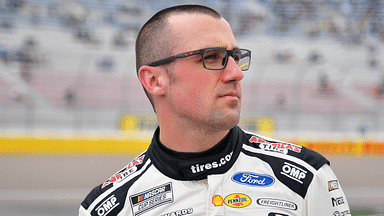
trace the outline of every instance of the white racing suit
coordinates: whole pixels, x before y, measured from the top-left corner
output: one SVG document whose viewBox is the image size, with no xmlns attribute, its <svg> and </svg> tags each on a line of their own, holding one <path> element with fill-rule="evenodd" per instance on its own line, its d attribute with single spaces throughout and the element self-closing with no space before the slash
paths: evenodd
<svg viewBox="0 0 384 216">
<path fill-rule="evenodd" d="M 114 215 L 129 216 L 183 216 L 202 215 L 211 216 L 228 215 L 235 216 L 239 215 L 276 216 L 296 216 L 300 215 L 317 216 L 333 216 L 350 215 L 348 203 L 337 179 L 329 165 L 329 161 L 319 154 L 307 148 L 263 137 L 245 131 L 235 126 L 223 140 L 211 149 L 197 153 L 182 153 L 173 151 L 165 147 L 159 140 L 159 127 L 155 133 L 153 139 L 148 149 L 125 167 L 103 183 L 92 190 L 81 204 L 79 211 L 79 216 L 110 216 Z"/>
</svg>

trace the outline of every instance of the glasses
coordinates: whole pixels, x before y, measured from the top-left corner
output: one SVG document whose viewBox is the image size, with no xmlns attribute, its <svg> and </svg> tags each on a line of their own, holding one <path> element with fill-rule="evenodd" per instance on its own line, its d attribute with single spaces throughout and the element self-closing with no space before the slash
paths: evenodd
<svg viewBox="0 0 384 216">
<path fill-rule="evenodd" d="M 221 48 L 206 48 L 203 49 L 192 51 L 181 53 L 149 64 L 149 66 L 153 67 L 165 64 L 175 60 L 179 58 L 184 58 L 189 57 L 195 55 L 201 55 L 203 67 L 209 70 L 221 70 L 225 68 L 227 64 L 229 56 L 231 56 L 242 71 L 246 71 L 250 68 L 251 55 L 251 51 L 246 49 L 242 49 L 228 50 Z"/>
</svg>

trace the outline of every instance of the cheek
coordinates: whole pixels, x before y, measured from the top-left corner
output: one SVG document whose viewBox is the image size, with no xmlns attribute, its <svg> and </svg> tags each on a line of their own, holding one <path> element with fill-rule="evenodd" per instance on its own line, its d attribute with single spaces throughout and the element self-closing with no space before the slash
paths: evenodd
<svg viewBox="0 0 384 216">
<path fill-rule="evenodd" d="M 170 87 L 171 87 L 172 94 L 175 100 L 179 101 L 184 106 L 194 107 L 203 106 L 206 104 L 210 103 L 209 101 L 213 94 L 217 78 L 214 74 L 206 74 L 215 71 L 199 70 L 196 69 L 194 70 L 187 69 L 188 67 L 181 67 L 177 69 L 184 72 L 178 74 L 171 79 Z M 192 66 L 189 64 L 189 68 Z"/>
<path fill-rule="evenodd" d="M 206 106 L 209 102 L 209 99 L 212 91 L 205 87 L 209 86 L 205 82 L 201 81 L 201 82 L 197 81 L 199 82 L 185 82 L 184 84 L 175 86 L 172 91 L 174 100 L 178 101 L 179 104 L 187 109 L 201 109 Z"/>
<path fill-rule="evenodd" d="M 196 79 L 190 83 L 189 84 L 190 87 L 188 91 L 189 96 L 196 99 L 201 101 L 200 103 L 204 102 L 202 101 L 207 101 L 212 97 L 213 91 L 213 87 L 212 80 L 211 80 L 208 78 L 198 78 L 200 79 Z"/>
</svg>

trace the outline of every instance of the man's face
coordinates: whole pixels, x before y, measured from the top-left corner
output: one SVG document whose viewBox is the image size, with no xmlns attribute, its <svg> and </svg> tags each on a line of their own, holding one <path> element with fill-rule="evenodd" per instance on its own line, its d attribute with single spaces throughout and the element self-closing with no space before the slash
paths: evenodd
<svg viewBox="0 0 384 216">
<path fill-rule="evenodd" d="M 239 68 L 232 57 L 229 57 L 227 66 L 221 70 L 209 70 L 204 68 L 201 59 L 201 54 L 177 60 L 169 67 L 169 87 L 167 91 L 167 98 L 170 111 L 176 120 L 180 120 L 185 123 L 194 125 L 198 128 L 204 127 L 205 130 L 227 130 L 235 126 L 239 122 L 241 103 L 241 95 L 242 91 L 240 82 L 243 77 L 243 73 Z M 197 14 L 190 14 L 186 15 L 179 15 L 171 17 L 169 21 L 172 29 L 177 35 L 177 40 L 182 40 L 172 54 L 174 54 L 211 47 L 220 47 L 229 50 L 238 48 L 237 44 L 229 24 L 223 19 L 217 19 L 207 15 Z"/>
</svg>

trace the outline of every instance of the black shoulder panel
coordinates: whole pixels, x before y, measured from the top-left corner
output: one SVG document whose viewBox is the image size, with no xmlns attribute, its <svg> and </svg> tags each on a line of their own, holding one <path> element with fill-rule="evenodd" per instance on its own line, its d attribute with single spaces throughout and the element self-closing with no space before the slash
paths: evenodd
<svg viewBox="0 0 384 216">
<path fill-rule="evenodd" d="M 92 210 L 91 213 L 92 216 L 99 216 L 118 215 L 124 207 L 126 202 L 127 196 L 129 189 L 145 172 L 145 170 L 141 173 L 141 174 L 133 178 L 123 185 L 115 190 L 111 191 L 107 196 L 98 202 Z M 146 169 L 146 170 L 150 167 L 149 165 Z"/>
<path fill-rule="evenodd" d="M 101 188 L 102 184 L 101 184 L 98 186 L 94 187 L 82 202 L 81 205 L 86 209 L 88 209 L 90 205 L 102 192 L 101 193 Z"/>
<path fill-rule="evenodd" d="M 305 147 L 302 147 L 302 154 L 298 155 L 299 159 L 300 158 L 307 163 L 317 170 L 325 164 L 330 164 L 330 162 L 322 155 L 312 150 Z"/>
<path fill-rule="evenodd" d="M 307 192 L 309 186 L 314 176 L 312 172 L 311 172 L 303 166 L 297 163 L 284 159 L 277 157 L 270 156 L 262 154 L 250 152 L 245 152 L 245 154 L 257 157 L 270 165 L 277 179 L 288 187 L 293 191 L 299 195 L 304 198 Z"/>
<path fill-rule="evenodd" d="M 310 149 L 300 146 L 263 137 L 250 133 L 246 133 L 246 140 L 243 140 L 244 144 L 256 150 L 254 151 L 249 151 L 242 149 L 245 154 L 259 158 L 270 165 L 277 179 L 303 198 L 305 197 L 309 186 L 312 181 L 314 175 L 313 170 L 317 170 L 325 164 L 330 162 L 327 159 L 318 153 Z M 278 154 L 268 154 L 268 152 L 273 152 Z"/>
<path fill-rule="evenodd" d="M 112 188 L 120 182 L 128 178 L 132 174 L 142 169 L 145 163 L 149 159 L 145 157 L 145 154 L 141 154 L 133 160 L 125 167 L 115 174 L 105 182 L 96 187 L 89 193 L 81 204 L 84 208 L 88 210 L 92 203 L 95 202 L 98 197 L 104 195 L 105 197 L 99 201 L 91 211 L 91 215 L 99 216 L 116 215 L 123 209 L 129 188 L 141 177 L 150 166 L 150 165 L 145 168 L 145 170 L 142 170 L 141 174 L 134 177 L 124 184 L 119 186 L 115 189 Z"/>
</svg>

